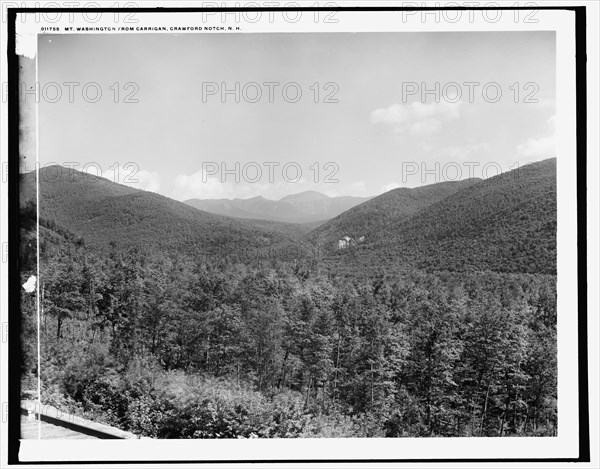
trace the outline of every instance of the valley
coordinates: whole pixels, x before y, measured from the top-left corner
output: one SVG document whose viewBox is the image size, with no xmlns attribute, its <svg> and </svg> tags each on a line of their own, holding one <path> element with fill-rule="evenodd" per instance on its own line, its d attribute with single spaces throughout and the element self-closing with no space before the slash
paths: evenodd
<svg viewBox="0 0 600 469">
<path fill-rule="evenodd" d="M 476 179 L 396 189 L 364 201 L 304 191 L 273 202 L 263 198 L 214 203 L 211 209 L 229 213 L 214 213 L 153 193 L 137 190 L 76 171 L 60 180 L 40 175 L 40 284 L 43 306 L 41 337 L 43 401 L 63 410 L 150 438 L 229 438 L 551 436 L 556 435 L 556 159 L 549 159 L 485 180 Z M 27 173 L 21 179 L 21 283 L 36 273 L 35 242 L 35 174 Z M 35 295 L 22 293 L 22 389 L 35 388 L 36 358 Z M 280 220 L 286 214 L 294 214 L 295 223 Z"/>
</svg>

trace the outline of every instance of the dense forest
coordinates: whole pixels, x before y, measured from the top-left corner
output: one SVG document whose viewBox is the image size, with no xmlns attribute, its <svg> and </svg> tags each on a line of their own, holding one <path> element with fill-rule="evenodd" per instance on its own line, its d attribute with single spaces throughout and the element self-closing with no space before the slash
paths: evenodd
<svg viewBox="0 0 600 469">
<path fill-rule="evenodd" d="M 414 188 L 399 188 L 391 190 L 366 202 L 352 208 L 316 228 L 310 235 L 310 239 L 314 242 L 319 242 L 329 249 L 334 248 L 337 240 L 342 237 L 348 235 L 353 238 L 366 237 L 369 243 L 389 236 L 389 227 L 400 223 L 421 210 L 454 194 L 458 191 L 477 183 L 481 180 L 473 178 L 459 181 L 442 182 Z"/>
<path fill-rule="evenodd" d="M 540 191 L 539 186 L 510 182 L 511 191 L 496 212 L 511 223 L 505 229 L 489 231 L 494 202 L 482 203 L 484 220 L 477 222 L 477 216 L 454 220 L 443 212 L 469 198 L 480 184 L 469 185 L 407 220 L 406 233 L 423 226 L 418 265 L 398 259 L 392 264 L 372 261 L 394 250 L 377 251 L 377 244 L 325 255 L 304 240 L 296 252 L 277 250 L 287 239 L 289 227 L 268 223 L 227 221 L 230 235 L 261 232 L 272 228 L 273 244 L 246 257 L 232 249 L 229 254 L 204 256 L 180 243 L 182 234 L 175 235 L 177 249 L 157 249 L 149 243 L 110 241 L 98 248 L 98 232 L 89 245 L 86 231 L 73 230 L 67 215 L 56 214 L 60 204 L 42 212 L 40 289 L 42 293 L 42 400 L 70 412 L 144 436 L 164 438 L 522 436 L 556 435 L 556 288 L 555 255 L 555 225 L 540 226 L 528 194 L 519 195 L 514 187 Z M 537 265 L 520 267 L 520 257 L 527 258 L 527 244 L 516 245 L 507 269 L 499 268 L 492 255 L 483 252 L 478 263 L 466 266 L 465 255 L 503 244 L 493 238 L 538 232 L 537 249 L 543 251 Z M 36 389 L 36 295 L 22 292 L 22 355 L 23 389 Z M 21 263 L 23 284 L 35 270 L 35 205 L 24 201 L 21 219 Z M 457 262 L 455 244 L 461 239 L 471 239 L 472 248 Z M 146 210 L 172 203 L 153 196 L 143 200 Z M 498 198 L 497 182 L 491 180 L 478 192 Z M 550 193 L 540 193 L 551 219 L 553 198 Z M 185 227 L 197 223 L 185 207 Z M 443 259 L 444 245 L 452 255 Z M 445 225 L 452 233 L 439 235 Z M 471 230 L 458 233 L 460 224 Z M 441 218 L 439 225 L 426 221 Z M 370 261 L 372 269 L 361 268 Z"/>
<path fill-rule="evenodd" d="M 354 249 L 332 252 L 328 263 L 332 266 L 331 271 L 351 275 L 355 272 L 374 272 L 382 266 L 392 270 L 409 268 L 430 271 L 480 271 L 491 270 L 497 272 L 543 274 L 556 275 L 556 159 L 552 158 L 520 168 L 483 181 L 463 182 L 461 190 L 453 190 L 449 183 L 435 184 L 417 189 L 431 201 L 433 194 L 438 200 L 434 203 L 429 203 L 409 216 L 397 209 L 393 211 L 387 208 L 392 194 L 400 189 L 384 194 L 341 215 L 309 234 L 310 237 L 333 228 L 336 236 L 325 239 L 325 246 L 331 249 L 340 234 L 334 228 L 345 225 L 347 232 L 357 232 L 365 235 L 367 242 Z M 366 220 L 373 220 L 373 215 L 382 210 L 390 215 L 366 232 L 362 230 Z M 356 217 L 367 204 L 373 207 L 365 216 Z M 408 194 L 418 190 L 413 188 Z"/>
<path fill-rule="evenodd" d="M 196 255 L 237 257 L 244 259 L 266 250 L 285 252 L 292 249 L 297 256 L 299 251 L 310 249 L 309 244 L 298 239 L 304 227 L 286 223 L 278 223 L 262 220 L 243 221 L 198 210 L 190 206 L 158 194 L 131 188 L 94 175 L 54 165 L 40 170 L 40 189 L 41 215 L 51 227 L 66 230 L 83 239 L 90 249 L 107 251 L 111 243 L 117 243 L 121 249 L 142 246 L 151 249 L 182 251 Z M 22 176 L 21 187 L 21 206 L 35 202 L 35 171 Z"/>
</svg>

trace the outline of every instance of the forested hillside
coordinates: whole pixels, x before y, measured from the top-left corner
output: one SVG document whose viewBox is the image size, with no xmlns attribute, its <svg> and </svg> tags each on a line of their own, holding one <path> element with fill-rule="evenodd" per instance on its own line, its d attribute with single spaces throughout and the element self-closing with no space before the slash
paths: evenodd
<svg viewBox="0 0 600 469">
<path fill-rule="evenodd" d="M 416 212 L 411 216 L 380 227 L 380 235 L 375 243 L 366 243 L 356 249 L 340 251 L 330 259 L 334 270 L 341 269 L 346 272 L 383 267 L 393 270 L 406 267 L 436 271 L 477 271 L 488 270 L 500 272 L 556 274 L 556 158 L 537 162 L 471 185 Z"/>
<path fill-rule="evenodd" d="M 220 257 L 231 256 L 241 259 L 264 257 L 268 252 L 291 253 L 301 257 L 303 252 L 310 252 L 310 246 L 300 240 L 300 235 L 307 231 L 299 225 L 269 223 L 251 220 L 246 222 L 201 211 L 179 202 L 157 194 L 130 188 L 96 176 L 57 166 L 52 166 L 40 170 L 40 216 L 54 227 L 68 231 L 83 239 L 89 248 L 106 249 L 113 243 L 122 248 L 140 247 L 184 251 L 191 255 L 215 255 Z M 22 204 L 35 201 L 35 172 L 22 176 L 21 193 Z"/>
<path fill-rule="evenodd" d="M 320 244 L 327 252 L 336 249 L 338 239 L 347 236 L 357 239 L 363 235 L 367 243 L 372 243 L 382 238 L 386 229 L 396 225 L 422 209 L 480 181 L 480 179 L 468 179 L 462 181 L 437 183 L 415 188 L 397 188 L 354 207 L 315 229 L 309 236 L 312 242 Z"/>
<path fill-rule="evenodd" d="M 375 205 L 395 207 L 398 223 L 386 226 L 380 240 L 322 256 L 315 245 L 299 252 L 270 250 L 259 258 L 226 255 L 198 256 L 191 246 L 198 242 L 210 246 L 284 241 L 301 247 L 295 226 L 263 221 L 244 222 L 207 214 L 165 198 L 101 181 L 94 187 L 83 181 L 50 187 L 42 184 L 41 258 L 42 324 L 42 401 L 140 435 L 159 438 L 546 436 L 556 435 L 556 201 L 555 160 L 523 167 L 520 172 L 452 188 L 446 198 L 427 204 L 421 197 L 406 218 L 392 200 L 412 200 L 403 190 L 384 197 Z M 35 389 L 36 369 L 35 295 L 23 293 L 22 389 Z M 30 181 L 25 181 L 23 194 L 21 260 L 23 284 L 35 270 L 35 212 Z M 428 202 L 449 188 L 429 186 Z"/>
</svg>

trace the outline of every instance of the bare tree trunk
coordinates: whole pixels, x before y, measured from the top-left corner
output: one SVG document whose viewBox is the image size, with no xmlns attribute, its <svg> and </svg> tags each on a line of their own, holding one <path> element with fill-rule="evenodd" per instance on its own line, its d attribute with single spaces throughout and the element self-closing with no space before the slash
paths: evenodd
<svg viewBox="0 0 600 469">
<path fill-rule="evenodd" d="M 371 361 L 370 368 L 371 376 L 370 391 L 370 395 L 371 407 L 373 407 L 374 399 L 374 371 L 373 364 Z"/>
<path fill-rule="evenodd" d="M 308 383 L 306 394 L 305 407 L 307 407 L 309 402 L 310 392 L 311 387 L 312 383 L 312 377 L 310 377 Z"/>
<path fill-rule="evenodd" d="M 340 353 L 341 341 L 341 335 L 338 330 L 338 339 L 337 352 L 335 369 L 334 382 L 334 398 L 338 399 L 337 398 L 337 383 L 339 364 Z"/>
<path fill-rule="evenodd" d="M 505 408 L 503 413 L 500 427 L 499 432 L 499 436 L 503 436 L 504 429 L 504 425 L 508 411 L 509 405 L 509 401 L 507 397 L 507 401 L 505 403 Z"/>
<path fill-rule="evenodd" d="M 480 427 L 480 432 L 479 430 L 480 436 L 483 431 L 483 427 L 487 411 L 489 395 L 491 385 L 491 381 L 488 385 L 485 398 L 484 407 L 481 418 Z"/>
</svg>

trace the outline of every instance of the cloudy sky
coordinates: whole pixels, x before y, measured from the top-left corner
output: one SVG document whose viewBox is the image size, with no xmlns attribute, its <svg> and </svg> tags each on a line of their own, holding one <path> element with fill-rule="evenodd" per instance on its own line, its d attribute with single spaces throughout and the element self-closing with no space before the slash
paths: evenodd
<svg viewBox="0 0 600 469">
<path fill-rule="evenodd" d="M 39 80 L 42 91 L 39 138 L 41 163 L 76 163 L 92 172 L 101 171 L 106 177 L 178 199 L 250 197 L 260 195 L 273 199 L 312 188 L 331 195 L 373 195 L 400 186 L 414 186 L 475 175 L 488 177 L 522 164 L 554 156 L 555 72 L 555 36 L 553 32 L 471 32 L 465 33 L 186 34 L 92 35 L 41 35 L 39 41 Z"/>
</svg>

